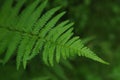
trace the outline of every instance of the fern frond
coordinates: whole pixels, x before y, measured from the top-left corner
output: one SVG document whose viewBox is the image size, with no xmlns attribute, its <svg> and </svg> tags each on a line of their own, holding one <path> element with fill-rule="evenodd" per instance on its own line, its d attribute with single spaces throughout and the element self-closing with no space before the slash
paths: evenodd
<svg viewBox="0 0 120 80">
<path fill-rule="evenodd" d="M 16 59 L 17 69 L 19 69 L 22 61 L 24 68 L 26 67 L 28 60 L 30 60 L 40 53 L 41 54 L 43 55 L 43 60 L 45 63 L 45 64 L 53 66 L 55 60 L 58 64 L 61 58 L 63 58 L 65 59 L 75 55 L 84 56 L 93 60 L 107 64 L 108 63 L 104 61 L 95 54 L 88 48 L 84 46 L 82 42 L 79 38 L 80 37 L 74 37 L 73 34 L 73 29 L 72 27 L 74 23 L 72 23 L 67 20 L 62 22 L 58 24 L 57 23 L 61 17 L 66 13 L 64 12 L 60 13 L 55 16 L 52 16 L 61 8 L 59 7 L 53 8 L 42 15 L 44 9 L 47 3 L 47 0 L 42 3 L 39 6 L 40 1 L 39 0 L 33 1 L 35 2 L 31 4 L 21 11 L 22 6 L 23 6 L 26 1 L 27 0 L 18 0 L 17 4 L 14 6 L 12 6 L 13 0 L 6 0 L 0 11 L 0 34 L 0 42 L 1 40 L 0 47 L 0 54 L 1 56 L 4 52 L 5 54 L 5 56 L 3 60 L 4 65 L 13 55 L 16 55 Z"/>
</svg>

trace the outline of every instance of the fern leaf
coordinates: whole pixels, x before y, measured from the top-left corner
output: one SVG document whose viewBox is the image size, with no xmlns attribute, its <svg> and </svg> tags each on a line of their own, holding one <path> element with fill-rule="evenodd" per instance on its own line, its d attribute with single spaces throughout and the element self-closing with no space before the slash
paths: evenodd
<svg viewBox="0 0 120 80">
<path fill-rule="evenodd" d="M 57 24 L 62 16 L 66 13 L 64 12 L 62 12 L 58 14 L 55 16 L 55 14 L 60 8 L 61 7 L 57 7 L 47 11 L 46 13 L 42 14 L 45 7 L 47 3 L 47 0 L 40 4 L 40 0 L 37 0 L 35 1 L 31 4 L 21 11 L 22 6 L 23 6 L 26 1 L 27 0 L 21 0 L 23 1 L 18 0 L 16 5 L 14 6 L 12 6 L 13 2 L 13 0 L 6 0 L 3 5 L 0 11 L 0 34 L 0 42 L 1 40 L 0 47 L 0 55 L 4 53 L 5 53 L 5 58 L 4 56 L 3 61 L 4 65 L 14 54 L 16 57 L 17 70 L 20 66 L 22 62 L 23 63 L 23 67 L 26 68 L 27 62 L 39 54 L 42 54 L 42 56 L 41 56 L 45 64 L 53 66 L 55 61 L 56 62 L 59 63 L 60 61 L 60 59 L 66 59 L 70 57 L 75 55 L 84 56 L 88 58 L 92 59 L 99 62 L 107 64 L 108 63 L 104 61 L 100 58 L 93 52 L 88 48 L 84 46 L 82 42 L 79 38 L 80 37 L 74 37 L 73 34 L 73 29 L 72 27 L 74 23 L 71 23 L 67 20 Z"/>
</svg>

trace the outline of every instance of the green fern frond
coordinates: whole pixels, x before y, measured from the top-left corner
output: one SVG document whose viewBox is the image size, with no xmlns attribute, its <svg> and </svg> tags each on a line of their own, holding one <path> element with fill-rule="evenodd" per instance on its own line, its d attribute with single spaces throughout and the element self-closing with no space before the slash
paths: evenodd
<svg viewBox="0 0 120 80">
<path fill-rule="evenodd" d="M 53 66 L 55 60 L 58 64 L 61 58 L 63 58 L 65 59 L 75 55 L 84 56 L 86 57 L 102 63 L 108 64 L 108 63 L 104 61 L 95 54 L 88 48 L 84 46 L 82 42 L 79 38 L 80 37 L 74 37 L 73 34 L 73 29 L 72 27 L 74 23 L 71 23 L 67 20 L 62 22 L 58 24 L 57 23 L 60 19 L 65 13 L 65 12 L 60 13 L 55 16 L 52 16 L 61 8 L 59 7 L 53 8 L 42 15 L 44 9 L 47 3 L 47 0 L 43 2 L 39 5 L 40 1 L 41 0 L 37 0 L 35 1 L 24 9 L 22 9 L 22 7 L 26 1 L 27 0 L 18 0 L 17 4 L 15 6 L 11 5 L 13 4 L 13 0 L 6 0 L 3 5 L 0 11 L 0 43 L 0 55 L 5 55 L 3 61 L 4 65 L 13 55 L 16 55 L 16 59 L 17 69 L 19 69 L 22 61 L 24 68 L 26 67 L 28 60 L 30 60 L 39 54 L 42 54 L 43 62 L 44 60 L 45 64 Z"/>
</svg>

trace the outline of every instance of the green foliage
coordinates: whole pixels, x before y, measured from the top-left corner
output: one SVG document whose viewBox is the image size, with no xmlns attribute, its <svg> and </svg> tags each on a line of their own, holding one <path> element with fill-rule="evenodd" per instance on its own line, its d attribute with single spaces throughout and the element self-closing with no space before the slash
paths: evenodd
<svg viewBox="0 0 120 80">
<path fill-rule="evenodd" d="M 73 26 L 73 23 L 71 23 L 67 20 L 57 24 L 58 20 L 66 13 L 64 12 L 59 13 L 56 15 L 53 14 L 60 9 L 60 7 L 57 7 L 47 11 L 47 12 L 42 15 L 42 13 L 47 3 L 47 0 L 42 3 L 39 6 L 40 0 L 37 0 L 33 2 L 33 3 L 29 5 L 24 9 L 21 10 L 22 5 L 23 6 L 26 1 L 27 0 L 18 0 L 16 5 L 13 6 L 12 4 L 14 3 L 13 0 L 6 0 L 3 5 L 1 9 L 0 20 L 0 30 L 2 34 L 0 36 L 1 44 L 0 49 L 0 54 L 3 55 L 5 54 L 5 56 L 3 60 L 3 64 L 5 64 L 12 56 L 12 55 L 16 53 L 16 59 L 17 69 L 19 69 L 21 62 L 23 63 L 23 67 L 26 68 L 26 67 L 28 60 L 30 60 L 40 53 L 42 53 L 43 57 L 43 62 L 44 60 L 45 64 L 53 66 L 55 64 L 52 62 L 57 61 L 58 64 L 59 62 L 61 57 L 64 59 L 68 58 L 77 54 L 80 56 L 84 56 L 86 57 L 102 63 L 109 64 L 105 62 L 100 58 L 96 56 L 91 50 L 84 46 L 82 42 L 79 38 L 80 37 L 73 37 L 73 31 L 72 33 L 73 28 L 70 27 Z M 55 16 L 53 17 L 52 17 L 53 15 Z M 5 51 L 6 49 L 6 53 Z"/>
<path fill-rule="evenodd" d="M 119 0 L 109 1 L 111 0 L 51 0 L 47 1 L 43 0 L 0 0 L 0 58 L 0 80 L 120 80 L 120 53 L 120 36 L 119 38 L 120 30 L 120 9 Z M 89 58 L 99 62 L 106 63 L 100 60 L 102 59 L 96 56 L 98 55 L 110 62 L 110 65 L 105 65 L 94 62 L 88 59 Z M 83 55 L 88 58 L 78 57 Z M 19 70 L 16 70 L 16 65 Z M 61 7 L 55 7 L 57 6 L 63 6 Z M 25 69 L 21 67 L 23 65 Z M 69 61 L 66 60 L 69 59 Z M 68 11 L 66 12 L 63 11 Z M 71 22 L 76 22 L 74 23 Z"/>
</svg>

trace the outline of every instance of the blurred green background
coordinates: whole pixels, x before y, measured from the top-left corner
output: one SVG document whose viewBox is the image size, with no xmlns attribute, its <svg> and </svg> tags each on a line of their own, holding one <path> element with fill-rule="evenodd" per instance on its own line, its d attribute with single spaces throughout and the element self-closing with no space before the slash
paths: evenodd
<svg viewBox="0 0 120 80">
<path fill-rule="evenodd" d="M 9 63 L 4 66 L 0 65 L 0 80 L 120 80 L 120 0 L 49 0 L 46 10 L 50 9 L 57 6 L 62 6 L 62 7 L 61 11 L 67 11 L 67 12 L 62 20 L 69 19 L 75 23 L 74 28 L 74 34 L 80 36 L 84 43 L 84 44 L 90 48 L 98 55 L 102 58 L 110 63 L 110 65 L 106 65 L 87 59 L 83 57 L 78 57 L 72 58 L 67 61 L 63 61 L 59 64 L 57 64 L 53 67 L 49 67 L 45 65 L 42 61 L 40 61 L 39 57 L 37 57 L 30 62 L 26 70 L 21 69 L 17 71 L 15 63 L 15 59 L 9 61 Z M 28 0 L 29 4 L 30 3 L 35 0 Z M 4 0 L 0 0 L 1 5 Z"/>
</svg>

